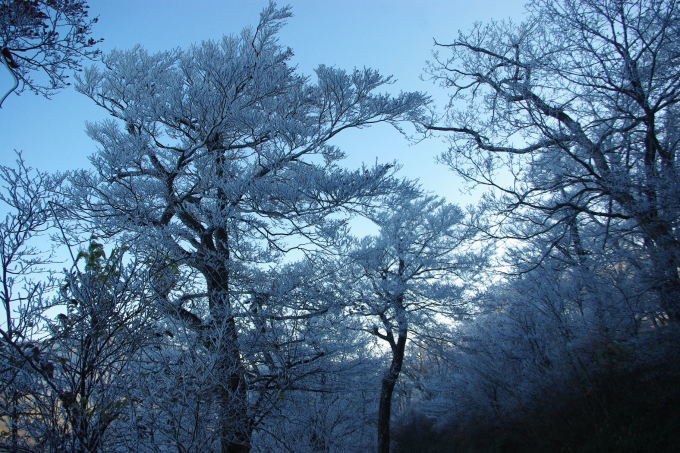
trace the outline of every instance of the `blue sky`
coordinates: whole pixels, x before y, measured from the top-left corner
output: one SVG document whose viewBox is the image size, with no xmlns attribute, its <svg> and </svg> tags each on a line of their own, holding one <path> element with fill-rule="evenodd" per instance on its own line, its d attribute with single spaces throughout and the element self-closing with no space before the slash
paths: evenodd
<svg viewBox="0 0 680 453">
<path fill-rule="evenodd" d="M 347 69 L 366 66 L 394 76 L 397 81 L 388 91 L 417 90 L 430 93 L 439 105 L 445 103 L 445 95 L 429 81 L 420 79 L 426 61 L 431 55 L 433 38 L 444 42 L 455 38 L 458 29 L 467 29 L 475 22 L 491 19 L 520 18 L 524 2 L 516 0 L 429 0 L 421 2 L 402 0 L 292 0 L 293 15 L 280 35 L 281 43 L 292 48 L 295 54 L 293 61 L 302 73 L 309 74 L 321 63 Z M 93 36 L 105 38 L 100 48 L 105 52 L 114 49 L 126 49 L 139 44 L 152 51 L 188 46 L 193 43 L 239 32 L 242 28 L 256 24 L 261 9 L 267 4 L 265 0 L 90 0 L 91 14 L 100 17 Z M 27 92 L 19 96 L 11 96 L 0 111 L 0 163 L 7 164 L 14 160 L 13 150 L 21 150 L 30 165 L 47 170 L 64 170 L 88 167 L 87 157 L 96 151 L 95 144 L 84 134 L 85 122 L 104 118 L 104 112 L 70 87 L 58 93 L 50 101 Z M 459 201 L 460 181 L 445 167 L 435 163 L 435 157 L 446 147 L 442 140 L 428 140 L 413 146 L 389 126 L 380 126 L 343 134 L 334 142 L 348 154 L 346 165 L 353 167 L 364 163 L 396 161 L 403 163 L 402 175 L 420 179 L 426 189 Z M 11 87 L 11 79 L 1 70 L 0 88 Z"/>
</svg>

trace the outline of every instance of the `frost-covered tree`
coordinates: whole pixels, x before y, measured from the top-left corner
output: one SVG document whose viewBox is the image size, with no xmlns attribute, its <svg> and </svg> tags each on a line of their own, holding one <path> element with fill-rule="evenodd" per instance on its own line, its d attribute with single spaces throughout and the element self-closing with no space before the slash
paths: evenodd
<svg viewBox="0 0 680 453">
<path fill-rule="evenodd" d="M 123 264 L 124 249 L 116 249 L 107 257 L 102 244 L 91 241 L 87 251 L 80 251 L 72 270 L 68 272 L 57 299 L 66 309 L 48 322 L 52 335 L 44 341 L 49 345 L 43 357 L 52 367 L 49 375 L 42 374 L 49 393 L 57 401 L 55 415 L 57 423 L 63 418 L 64 434 L 56 448 L 76 452 L 95 452 L 110 449 L 115 442 L 110 435 L 112 426 L 130 402 L 128 391 L 136 377 L 132 365 L 152 334 L 154 325 L 153 308 L 146 300 L 150 294 L 144 272 L 138 263 Z"/>
<path fill-rule="evenodd" d="M 460 208 L 433 197 L 412 198 L 401 195 L 388 200 L 385 208 L 373 211 L 369 216 L 379 229 L 377 235 L 365 237 L 356 244 L 348 254 L 351 263 L 350 273 L 355 280 L 348 284 L 354 301 L 350 310 L 364 318 L 366 331 L 389 345 L 390 365 L 382 377 L 378 415 L 378 452 L 385 453 L 389 451 L 393 393 L 403 367 L 408 337 L 427 342 L 429 336 L 436 337 L 437 324 L 458 318 L 465 313 L 464 291 L 471 288 L 475 275 L 479 270 L 484 259 L 481 250 L 474 251 L 471 247 L 476 231 Z"/>
<path fill-rule="evenodd" d="M 33 328 L 22 333 L 14 332 L 14 340 L 3 334 L 2 353 L 2 377 L 5 385 L 2 396 L 3 412 L 11 415 L 6 419 L 10 434 L 2 445 L 13 451 L 23 451 L 33 445 L 42 445 L 40 451 L 94 452 L 109 451 L 119 440 L 114 438 L 111 427 L 131 403 L 129 392 L 136 378 L 132 365 L 153 331 L 153 307 L 144 300 L 148 293 L 143 272 L 133 263 L 122 265 L 122 251 L 118 250 L 107 257 L 100 243 L 92 242 L 88 250 L 80 253 L 74 266 L 67 274 L 57 294 L 33 294 L 23 300 L 19 311 Z"/>
<path fill-rule="evenodd" d="M 584 265 L 568 266 L 552 257 L 545 257 L 535 269 L 500 282 L 485 291 L 478 299 L 478 312 L 472 320 L 456 326 L 452 342 L 441 351 L 441 366 L 430 367 L 420 375 L 421 398 L 412 404 L 415 413 L 432 417 L 430 423 L 434 428 L 428 440 L 426 418 L 406 419 L 418 430 L 402 432 L 400 436 L 403 445 L 416 445 L 423 442 L 456 442 L 477 450 L 485 449 L 484 442 L 494 443 L 504 436 L 521 438 L 533 429 L 532 436 L 542 437 L 546 429 L 540 417 L 563 416 L 562 410 L 587 413 L 600 410 L 607 398 L 599 393 L 617 386 L 607 381 L 618 372 L 632 366 L 634 361 L 650 353 L 635 344 L 646 335 L 638 330 L 640 317 L 644 313 L 651 297 L 641 288 L 634 270 L 593 262 Z M 404 439 L 405 433 L 412 433 L 411 439 Z M 635 377 L 628 376 L 626 380 L 635 381 Z"/>
<path fill-rule="evenodd" d="M 97 57 L 100 53 L 94 47 L 101 41 L 90 37 L 92 26 L 98 19 L 89 17 L 88 6 L 85 0 L 1 0 L 0 5 L 0 60 L 13 77 L 15 82 L 14 86 L 0 97 L 0 108 L 8 96 L 13 92 L 20 92 L 26 89 L 47 97 L 68 84 L 67 80 L 70 71 L 79 69 L 81 59 Z"/>
<path fill-rule="evenodd" d="M 451 146 L 442 159 L 467 180 L 494 190 L 485 201 L 499 213 L 498 227 L 489 232 L 500 238 L 544 239 L 544 254 L 533 257 L 563 255 L 564 238 L 570 238 L 571 257 L 584 257 L 593 250 L 579 249 L 578 231 L 599 231 L 601 251 L 612 246 L 638 256 L 638 264 L 645 268 L 647 286 L 658 294 L 658 304 L 668 318 L 680 320 L 680 251 L 678 231 L 679 214 L 678 135 L 680 88 L 680 65 L 677 36 L 680 31 L 680 10 L 675 0 L 563 0 L 559 1 L 537 0 L 529 3 L 527 20 L 518 25 L 502 22 L 479 24 L 450 43 L 440 44 L 429 70 L 434 79 L 453 90 L 449 112 L 428 126 L 430 130 L 450 133 Z"/>
<path fill-rule="evenodd" d="M 284 322 L 270 319 L 266 334 L 270 335 L 278 330 L 280 347 L 272 348 L 264 342 L 260 342 L 265 352 L 259 354 L 269 356 L 259 364 L 256 389 L 264 412 L 262 427 L 257 434 L 257 451 L 325 452 L 340 451 L 369 451 L 375 446 L 375 417 L 374 408 L 377 404 L 378 388 L 376 376 L 379 358 L 372 354 L 369 339 L 364 335 L 357 335 L 353 328 L 359 329 L 358 321 L 342 309 L 342 293 L 329 287 L 323 287 L 328 312 L 321 316 L 298 317 Z M 334 279 L 336 273 L 329 273 L 330 279 Z M 322 269 L 317 275 L 328 270 Z"/>
<path fill-rule="evenodd" d="M 29 300 L 37 300 L 44 292 L 45 286 L 37 278 L 50 261 L 49 254 L 37 247 L 36 239 L 47 231 L 53 223 L 51 201 L 55 201 L 55 190 L 60 183 L 60 179 L 28 166 L 19 154 L 15 166 L 0 166 L 0 208 L 5 214 L 0 226 L 0 302 L 2 306 L 2 322 L 0 329 L 0 334 L 8 342 L 27 334 L 32 328 L 28 319 L 23 315 L 27 314 L 25 302 Z"/>
<path fill-rule="evenodd" d="M 2 390 L 0 394 L 3 416 L 0 424 L 3 433 L 0 444 L 4 448 L 16 450 L 25 444 L 21 432 L 26 415 L 19 404 L 31 390 L 35 371 L 41 371 L 41 365 L 37 363 L 37 370 L 30 367 L 40 355 L 42 348 L 30 340 L 46 335 L 45 325 L 39 322 L 43 311 L 51 306 L 48 295 L 51 284 L 45 273 L 46 268 L 51 262 L 50 254 L 39 246 L 39 238 L 53 225 L 50 204 L 59 180 L 27 166 L 20 154 L 15 166 L 0 166 L 0 206 L 5 216 L 0 223 L 0 298 L 2 318 L 0 322 L 0 379 Z"/>
<path fill-rule="evenodd" d="M 219 408 L 219 440 L 221 452 L 248 452 L 255 420 L 251 411 L 249 367 L 242 344 L 256 326 L 249 317 L 260 299 L 252 292 L 258 278 L 291 250 L 308 251 L 325 231 L 339 225 L 341 212 L 371 205 L 375 197 L 396 190 L 403 185 L 393 177 L 390 164 L 350 171 L 337 165 L 343 154 L 327 142 L 340 132 L 380 122 L 393 123 L 416 118 L 427 99 L 419 93 L 404 93 L 394 97 L 375 92 L 391 80 L 368 68 L 347 72 L 320 65 L 312 79 L 298 74 L 290 64 L 291 50 L 278 45 L 277 33 L 290 11 L 271 4 L 262 12 L 258 26 L 218 42 L 208 41 L 189 49 L 150 54 L 139 48 L 124 52 L 115 52 L 104 58 L 106 70 L 90 69 L 81 77 L 78 89 L 111 114 L 114 119 L 88 126 L 88 132 L 101 146 L 92 159 L 94 171 L 77 173 L 72 179 L 73 202 L 103 235 L 118 235 L 140 253 L 156 254 L 179 268 L 191 268 L 200 276 L 195 297 L 179 297 L 179 288 L 170 287 L 164 304 L 168 316 L 175 316 L 194 329 L 214 357 L 211 394 Z"/>
<path fill-rule="evenodd" d="M 428 368 L 419 378 L 420 398 L 411 405 L 417 414 L 431 417 L 433 445 L 456 436 L 460 442 L 489 440 L 482 433 L 496 432 L 500 436 L 521 436 L 516 424 L 533 427 L 538 435 L 543 427 L 540 413 L 555 414 L 561 404 L 579 401 L 579 410 L 602 408 L 604 397 L 597 393 L 616 385 L 602 384 L 603 376 L 614 375 L 648 353 L 634 344 L 651 331 L 671 331 L 667 329 L 651 329 L 658 307 L 656 298 L 640 275 L 637 256 L 625 247 L 601 247 L 604 230 L 595 225 L 572 229 L 571 234 L 554 241 L 539 238 L 507 252 L 510 269 L 515 271 L 482 292 L 476 300 L 477 311 L 472 319 L 456 326 L 451 343 L 442 348 L 442 366 Z M 413 445 L 427 440 L 427 436 L 410 430 L 409 422 L 421 432 L 428 432 L 427 419 L 415 417 L 402 425 L 400 439 Z M 408 432 L 417 438 L 404 440 Z M 545 253 L 551 247 L 556 253 Z"/>
</svg>

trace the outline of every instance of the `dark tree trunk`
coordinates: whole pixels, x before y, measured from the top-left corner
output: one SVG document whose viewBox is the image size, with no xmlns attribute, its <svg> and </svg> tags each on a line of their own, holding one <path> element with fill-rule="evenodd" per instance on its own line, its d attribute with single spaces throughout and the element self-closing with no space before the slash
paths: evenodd
<svg viewBox="0 0 680 453">
<path fill-rule="evenodd" d="M 680 268 L 680 245 L 674 235 L 672 226 L 669 222 L 661 218 L 656 210 L 650 210 L 640 217 L 639 221 L 642 231 L 646 237 L 646 243 L 651 254 L 652 264 L 651 273 L 654 286 L 659 296 L 661 309 L 665 312 L 671 322 L 680 323 L 680 276 L 678 272 Z"/>
<path fill-rule="evenodd" d="M 400 328 L 397 340 L 392 346 L 392 358 L 390 367 L 382 380 L 378 419 L 378 453 L 389 453 L 390 447 L 390 429 L 392 400 L 393 392 L 402 368 L 407 337 L 407 331 L 404 324 Z"/>
<path fill-rule="evenodd" d="M 223 342 L 217 349 L 220 379 L 218 391 L 220 407 L 220 425 L 221 453 L 248 453 L 250 449 L 252 431 L 248 408 L 247 391 L 247 384 L 238 346 L 238 337 L 234 317 L 230 317 L 225 320 L 225 330 Z"/>
<path fill-rule="evenodd" d="M 220 453 L 249 453 L 251 446 L 252 424 L 249 416 L 247 394 L 247 385 L 244 368 L 241 359 L 237 328 L 231 308 L 228 289 L 228 279 L 229 275 L 227 269 L 211 269 L 206 275 L 209 297 L 210 311 L 213 318 L 211 328 L 212 333 L 209 343 L 210 348 L 215 355 L 216 371 L 219 377 L 215 383 L 215 392 L 219 405 L 219 413 Z"/>
<path fill-rule="evenodd" d="M 658 281 L 656 285 L 659 294 L 661 307 L 666 313 L 670 322 L 676 323 L 680 323 L 680 277 L 677 272 L 680 268 L 680 260 L 675 252 L 676 246 L 668 240 L 663 246 L 657 246 L 657 250 L 654 257 L 655 271 L 654 269 L 655 277 Z"/>
</svg>

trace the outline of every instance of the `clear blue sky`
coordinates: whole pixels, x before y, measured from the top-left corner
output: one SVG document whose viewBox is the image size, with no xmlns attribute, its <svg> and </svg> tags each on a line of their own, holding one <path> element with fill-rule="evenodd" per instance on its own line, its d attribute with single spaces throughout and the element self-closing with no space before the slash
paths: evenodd
<svg viewBox="0 0 680 453">
<path fill-rule="evenodd" d="M 294 0 L 287 3 L 292 4 L 294 14 L 280 35 L 281 43 L 292 48 L 295 54 L 294 62 L 302 73 L 309 74 L 321 63 L 350 70 L 354 67 L 370 66 L 398 79 L 389 91 L 417 90 L 429 92 L 440 106 L 446 100 L 430 81 L 419 80 L 426 62 L 431 55 L 433 40 L 446 41 L 453 39 L 459 29 L 469 28 L 474 22 L 491 19 L 520 18 L 524 0 L 410 0 Z M 266 0 L 90 0 L 92 15 L 100 17 L 93 36 L 105 38 L 101 50 L 126 49 L 140 43 L 149 50 L 164 50 L 239 32 L 242 28 L 256 24 Z M 84 133 L 85 122 L 104 118 L 104 112 L 93 105 L 88 99 L 69 88 L 58 93 L 50 101 L 27 92 L 19 96 L 11 96 L 0 111 L 0 163 L 7 164 L 14 160 L 13 149 L 22 150 L 29 165 L 47 170 L 66 170 L 89 166 L 87 157 L 96 151 L 95 145 Z M 386 126 L 350 132 L 334 141 L 349 155 L 346 164 L 351 167 L 367 162 L 399 160 L 402 164 L 404 176 L 422 179 L 423 187 L 457 200 L 460 183 L 449 170 L 433 161 L 446 145 L 440 140 L 429 140 L 412 146 L 397 132 Z M 11 85 L 9 77 L 1 70 L 0 85 L 3 90 Z"/>
</svg>

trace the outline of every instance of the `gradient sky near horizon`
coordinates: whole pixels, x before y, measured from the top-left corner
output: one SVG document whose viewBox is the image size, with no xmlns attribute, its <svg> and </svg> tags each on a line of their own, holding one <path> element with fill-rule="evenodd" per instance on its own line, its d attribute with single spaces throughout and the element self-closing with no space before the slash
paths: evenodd
<svg viewBox="0 0 680 453">
<path fill-rule="evenodd" d="M 451 41 L 460 29 L 469 29 L 475 22 L 497 19 L 521 20 L 524 0 L 426 0 L 421 2 L 405 0 L 294 0 L 278 4 L 291 4 L 294 13 L 278 37 L 281 43 L 294 51 L 293 62 L 301 73 L 311 75 L 319 63 L 350 70 L 356 67 L 372 67 L 387 75 L 393 75 L 397 82 L 386 89 L 396 94 L 401 90 L 428 92 L 440 108 L 446 101 L 445 92 L 421 77 L 427 60 L 431 57 L 434 39 L 443 42 Z M 100 48 L 104 53 L 114 49 L 128 49 L 139 43 L 150 51 L 165 50 L 241 32 L 244 27 L 256 25 L 261 11 L 268 0 L 89 0 L 91 15 L 100 17 L 92 36 L 105 38 Z M 28 164 L 39 169 L 60 171 L 89 167 L 88 156 L 96 152 L 96 145 L 84 132 L 86 122 L 106 118 L 105 112 L 69 86 L 48 100 L 25 91 L 21 96 L 11 95 L 0 110 L 0 164 L 10 165 L 15 159 L 14 150 L 21 151 Z M 341 133 L 333 142 L 349 155 L 345 163 L 350 169 L 366 163 L 399 161 L 402 165 L 401 176 L 420 179 L 424 188 L 455 201 L 466 202 L 459 192 L 463 185 L 450 170 L 434 160 L 447 147 L 442 139 L 429 139 L 413 145 L 388 125 Z M 7 90 L 13 83 L 5 69 L 0 68 L 0 90 Z"/>
</svg>

